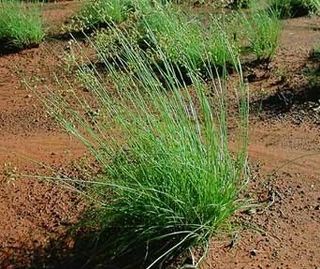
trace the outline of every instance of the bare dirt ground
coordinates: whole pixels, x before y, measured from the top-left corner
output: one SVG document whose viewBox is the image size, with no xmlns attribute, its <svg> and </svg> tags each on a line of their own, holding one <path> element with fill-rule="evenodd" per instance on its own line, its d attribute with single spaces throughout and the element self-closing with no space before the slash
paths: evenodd
<svg viewBox="0 0 320 269">
<path fill-rule="evenodd" d="M 239 227 L 234 234 L 232 241 L 229 237 L 224 240 L 213 240 L 208 256 L 201 268 L 238 269 L 274 268 L 313 269 L 320 269 L 320 127 L 320 116 L 317 108 L 320 104 L 320 89 L 309 86 L 305 70 L 310 65 L 309 53 L 315 43 L 320 41 L 320 18 L 299 18 L 286 21 L 281 38 L 281 45 L 273 63 L 267 67 L 255 67 L 245 70 L 252 94 L 252 105 L 249 154 L 254 176 L 250 182 L 248 195 L 257 206 L 253 209 L 238 214 Z M 39 256 L 50 259 L 56 250 L 50 247 L 51 242 L 65 235 L 68 229 L 79 219 L 85 207 L 80 198 L 75 194 L 54 183 L 27 177 L 18 178 L 10 177 L 11 172 L 18 171 L 30 175 L 42 175 L 49 169 L 38 163 L 40 162 L 54 168 L 68 165 L 85 153 L 84 147 L 64 132 L 46 113 L 35 93 L 27 91 L 20 82 L 21 76 L 18 71 L 23 70 L 25 76 L 40 76 L 45 78 L 39 91 L 46 91 L 45 85 L 51 85 L 52 73 L 60 71 L 56 55 L 62 55 L 67 46 L 67 41 L 49 37 L 48 41 L 35 48 L 12 54 L 0 55 L 0 168 L 0 226 L 0 268 L 50 268 L 73 268 L 68 265 L 50 266 L 45 262 L 39 266 L 37 262 Z M 65 3 L 49 4 L 43 13 L 49 24 L 55 26 L 49 30 L 54 32 L 58 25 L 77 8 L 77 3 Z M 64 248 L 72 248 L 72 242 Z"/>
<path fill-rule="evenodd" d="M 78 214 L 84 209 L 79 197 L 55 184 L 27 177 L 19 178 L 13 178 L 9 176 L 11 173 L 22 172 L 28 175 L 43 175 L 47 169 L 40 163 L 44 163 L 51 167 L 58 167 L 82 156 L 85 149 L 71 137 L 64 133 L 46 113 L 35 93 L 28 91 L 20 81 L 22 77 L 32 77 L 42 73 L 41 77 L 50 77 L 58 70 L 56 56 L 62 53 L 66 42 L 52 39 L 36 48 L 12 54 L 0 56 L 0 164 L 1 168 L 0 179 L 0 268 L 25 268 L 32 265 L 35 256 L 40 255 L 42 249 L 47 246 L 51 238 L 57 238 L 71 225 L 76 222 Z M 69 16 L 74 9 L 74 4 L 62 3 L 60 4 L 48 4 L 48 8 L 43 12 L 49 25 L 62 24 L 62 18 Z M 43 85 L 50 85 L 50 79 L 42 81 Z M 40 91 L 46 91 L 43 87 Z M 24 72 L 23 76 L 19 71 Z"/>
</svg>

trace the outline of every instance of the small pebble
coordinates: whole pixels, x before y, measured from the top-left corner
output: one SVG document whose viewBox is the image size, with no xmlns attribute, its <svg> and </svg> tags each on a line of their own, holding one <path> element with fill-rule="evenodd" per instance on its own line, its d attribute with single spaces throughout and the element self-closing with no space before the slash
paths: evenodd
<svg viewBox="0 0 320 269">
<path fill-rule="evenodd" d="M 250 251 L 250 255 L 253 256 L 257 256 L 257 250 L 254 249 Z"/>
</svg>

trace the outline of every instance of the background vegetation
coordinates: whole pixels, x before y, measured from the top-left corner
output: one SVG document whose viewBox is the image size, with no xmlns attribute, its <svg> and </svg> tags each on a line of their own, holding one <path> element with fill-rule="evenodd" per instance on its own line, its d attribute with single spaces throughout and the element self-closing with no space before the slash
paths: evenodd
<svg viewBox="0 0 320 269">
<path fill-rule="evenodd" d="M 26 47 L 38 44 L 42 41 L 45 35 L 42 20 L 39 6 L 36 4 L 29 4 L 23 3 L 19 1 L 9 0 L 0 0 L 0 38 L 1 42 L 6 42 L 10 45 L 20 48 Z"/>
</svg>

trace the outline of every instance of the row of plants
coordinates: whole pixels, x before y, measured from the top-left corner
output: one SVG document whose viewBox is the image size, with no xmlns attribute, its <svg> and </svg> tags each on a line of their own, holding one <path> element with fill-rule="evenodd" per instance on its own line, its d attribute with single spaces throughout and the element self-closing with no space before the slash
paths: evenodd
<svg viewBox="0 0 320 269">
<path fill-rule="evenodd" d="M 245 59 L 247 54 L 252 54 L 260 61 L 270 61 L 275 54 L 281 29 L 281 23 L 274 12 L 261 10 L 247 14 L 236 12 L 221 16 L 217 15 L 211 17 L 207 27 L 205 27 L 197 17 L 191 17 L 174 7 L 168 6 L 158 6 L 144 11 L 139 17 L 135 17 L 121 24 L 122 31 L 126 37 L 136 49 L 158 63 L 162 61 L 163 55 L 158 55 L 154 49 L 156 47 L 160 47 L 168 61 L 184 68 L 186 63 L 195 70 L 205 73 L 204 63 L 218 67 L 219 69 L 223 68 L 226 63 L 228 69 L 234 69 L 235 58 L 241 58 Z M 113 30 L 114 24 L 108 24 L 109 27 L 95 33 L 93 39 L 93 46 L 97 49 L 99 59 L 107 60 L 111 59 L 115 62 L 128 62 L 128 58 L 125 54 L 124 47 L 119 37 Z"/>
<path fill-rule="evenodd" d="M 31 46 L 38 44 L 42 41 L 45 35 L 45 30 L 43 24 L 39 3 L 26 3 L 16 0 L 0 0 L 0 40 L 8 45 L 20 48 Z M 68 24 L 64 27 L 66 31 L 70 32 L 77 31 L 83 31 L 94 28 L 104 27 L 111 24 L 119 24 L 137 15 L 137 13 L 145 13 L 145 8 L 148 9 L 161 5 L 167 6 L 170 2 L 179 3 L 179 1 L 155 0 L 151 1 L 147 0 L 99 0 L 95 1 L 90 1 L 84 5 L 78 14 L 72 18 Z M 319 13 L 320 7 L 320 0 L 268 0 L 267 4 L 280 18 L 291 17 L 313 13 Z M 231 2 L 233 7 L 248 8 L 260 4 L 261 1 L 242 0 L 240 1 L 236 0 Z"/>
<path fill-rule="evenodd" d="M 320 4 L 319 0 L 254 0 L 234 0 L 230 5 L 231 7 L 236 8 L 250 8 L 257 5 L 270 6 L 274 10 L 278 12 L 279 17 L 284 18 L 303 16 L 310 14 L 315 14 L 319 13 L 320 8 Z"/>
<path fill-rule="evenodd" d="M 126 20 L 133 14 L 138 11 L 138 12 L 145 7 L 151 6 L 167 5 L 180 3 L 179 1 L 159 0 L 112 0 L 110 1 L 102 0 L 89 2 L 83 6 L 83 7 L 77 15 L 73 17 L 67 28 L 71 31 L 87 30 L 101 25 L 113 23 L 120 23 Z M 246 9 L 259 6 L 268 8 L 274 11 L 279 18 L 284 18 L 308 15 L 313 13 L 317 14 L 320 10 L 320 0 L 262 0 L 258 1 L 248 0 L 235 0 L 233 1 L 225 1 L 228 6 L 234 8 L 244 8 Z M 213 1 L 201 1 L 202 4 L 210 3 Z"/>
</svg>

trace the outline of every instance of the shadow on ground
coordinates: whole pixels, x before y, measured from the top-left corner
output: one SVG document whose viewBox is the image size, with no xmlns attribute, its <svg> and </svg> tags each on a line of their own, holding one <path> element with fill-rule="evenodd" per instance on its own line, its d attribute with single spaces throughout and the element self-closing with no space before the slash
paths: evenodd
<svg viewBox="0 0 320 269">
<path fill-rule="evenodd" d="M 78 232 L 72 235 L 62 237 L 56 240 L 51 241 L 46 249 L 40 249 L 35 251 L 32 256 L 32 262 L 29 268 L 36 269 L 99 269 L 145 269 L 167 250 L 172 248 L 176 243 L 175 239 L 180 240 L 176 237 L 173 241 L 169 240 L 153 243 L 149 243 L 149 245 L 136 243 L 131 245 L 131 249 L 123 254 L 119 255 L 114 255 L 108 248 L 114 249 L 118 246 L 114 244 L 120 231 L 113 230 L 102 233 L 92 232 Z M 170 268 L 177 264 L 183 264 L 190 263 L 190 252 L 185 253 L 183 247 L 178 249 L 178 255 L 167 255 L 165 261 L 161 261 L 155 264 L 152 268 Z"/>
<path fill-rule="evenodd" d="M 277 90 L 272 94 L 267 96 L 263 96 L 257 100 L 254 100 L 251 104 L 251 110 L 253 113 L 264 114 L 271 117 L 299 112 L 301 116 L 310 116 L 312 117 L 317 116 L 320 111 L 320 62 L 318 59 L 310 58 L 303 71 L 303 79 L 295 87 L 291 87 L 289 82 L 284 82 L 279 84 Z"/>
<path fill-rule="evenodd" d="M 39 44 L 31 44 L 27 46 L 21 47 L 15 45 L 11 42 L 5 39 L 0 39 L 0 56 L 3 56 L 17 53 L 22 51 L 26 49 L 29 49 L 39 47 Z"/>
</svg>

